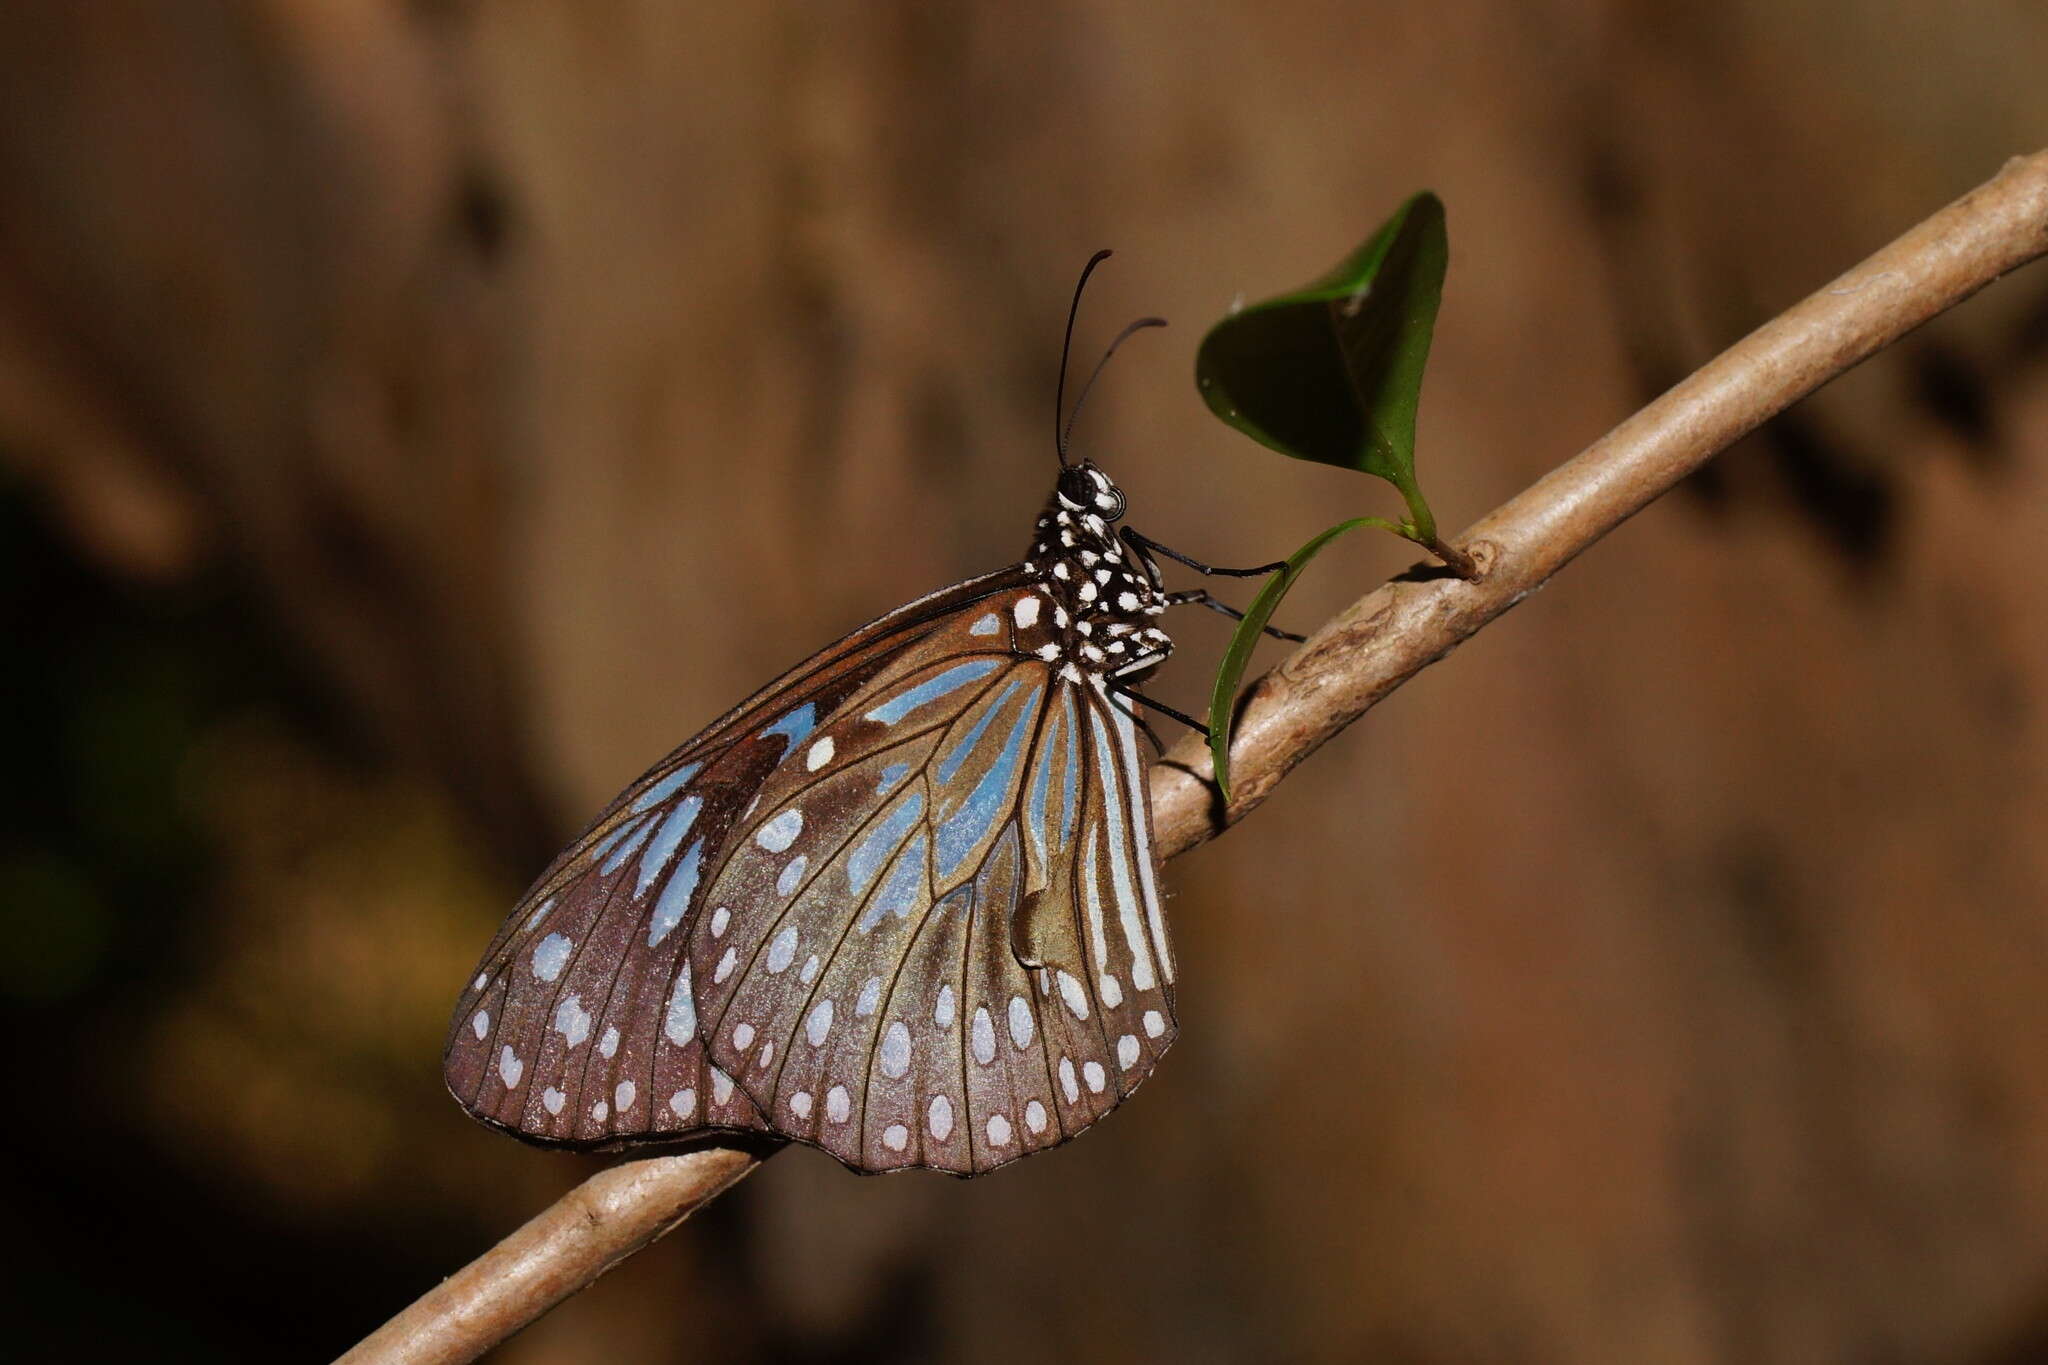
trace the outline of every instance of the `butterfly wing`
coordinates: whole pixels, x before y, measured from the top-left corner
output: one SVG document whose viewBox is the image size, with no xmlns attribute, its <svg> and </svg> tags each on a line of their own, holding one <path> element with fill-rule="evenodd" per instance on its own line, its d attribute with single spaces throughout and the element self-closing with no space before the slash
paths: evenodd
<svg viewBox="0 0 2048 1365">
<path fill-rule="evenodd" d="M 686 953 L 702 888 L 719 867 L 733 830 L 772 773 L 802 764 L 811 730 L 943 623 L 1020 580 L 1014 567 L 937 592 L 869 624 L 782 676 L 672 753 L 624 791 L 542 875 L 507 919 L 460 998 L 444 1054 L 444 1077 L 451 1092 L 476 1118 L 533 1141 L 590 1146 L 663 1138 L 700 1128 L 759 1129 L 765 1126 L 750 1097 L 704 1056 Z"/>
<path fill-rule="evenodd" d="M 756 808 L 735 825 L 725 862 L 703 895 L 690 952 L 699 1025 L 713 1063 L 735 1078 L 774 1132 L 818 1146 L 862 1171 L 922 1167 L 975 1175 L 1078 1134 L 1136 1089 L 1174 1038 L 1171 962 L 1152 872 L 1147 788 L 1132 721 L 1095 678 L 1076 679 L 1039 655 L 1045 631 L 1024 629 L 1023 591 L 997 596 L 894 659 L 823 724 L 803 763 L 786 763 L 764 782 Z"/>
</svg>

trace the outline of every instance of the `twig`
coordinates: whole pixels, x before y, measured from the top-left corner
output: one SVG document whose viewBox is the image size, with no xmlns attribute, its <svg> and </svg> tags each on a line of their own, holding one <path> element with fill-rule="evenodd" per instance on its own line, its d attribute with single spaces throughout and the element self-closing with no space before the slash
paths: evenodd
<svg viewBox="0 0 2048 1365">
<path fill-rule="evenodd" d="M 473 1360 L 671 1229 L 759 1165 L 760 1153 L 709 1147 L 690 1153 L 627 1161 L 594 1174 L 482 1256 L 442 1282 L 340 1358 L 347 1365 L 400 1362 L 410 1365 L 452 1365 Z"/>
<path fill-rule="evenodd" d="M 1155 841 L 1165 858 L 1212 838 L 1259 804 L 1290 769 L 1386 695 L 1521 600 L 1587 547 L 1768 418 L 2012 269 L 2048 252 L 2048 151 L 2010 161 L 1998 176 L 1927 220 L 1839 279 L 1753 333 L 1458 538 L 1480 571 L 1471 582 L 1449 577 L 1386 583 L 1340 614 L 1255 685 L 1237 728 L 1232 760 L 1234 799 L 1226 809 L 1210 781 L 1206 747 L 1192 739 L 1177 746 L 1151 770 Z M 601 1172 L 394 1319 L 343 1358 L 355 1365 L 471 1360 L 676 1225 L 751 1169 L 755 1155 L 714 1149 L 629 1163 Z"/>
<path fill-rule="evenodd" d="M 1443 541 L 1439 538 L 1434 538 L 1424 547 L 1442 561 L 1458 578 L 1470 580 L 1479 576 L 1480 568 L 1473 556 L 1458 546 Z"/>
</svg>

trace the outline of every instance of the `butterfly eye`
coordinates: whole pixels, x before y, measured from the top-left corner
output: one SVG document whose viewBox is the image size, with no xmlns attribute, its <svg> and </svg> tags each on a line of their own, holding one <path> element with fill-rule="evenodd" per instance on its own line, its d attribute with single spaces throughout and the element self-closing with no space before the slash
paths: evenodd
<svg viewBox="0 0 2048 1365">
<path fill-rule="evenodd" d="M 1093 513 L 1111 521 L 1121 520 L 1126 510 L 1126 501 L 1120 489 L 1104 474 L 1089 463 L 1071 467 L 1062 473 L 1059 483 L 1059 492 L 1062 499 L 1074 509 Z"/>
</svg>

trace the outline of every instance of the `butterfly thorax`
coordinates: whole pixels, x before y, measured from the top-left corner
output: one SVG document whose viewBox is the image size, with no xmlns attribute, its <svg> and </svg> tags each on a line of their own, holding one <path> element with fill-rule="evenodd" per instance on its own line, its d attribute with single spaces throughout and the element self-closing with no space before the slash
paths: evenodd
<svg viewBox="0 0 2048 1365">
<path fill-rule="evenodd" d="M 1154 622 L 1169 604 L 1156 566 L 1141 548 L 1120 540 L 1113 525 L 1125 511 L 1125 497 L 1107 475 L 1086 462 L 1066 468 L 1035 528 L 1034 542 L 1025 562 L 1043 596 L 1049 636 L 1036 650 L 1070 683 L 1084 676 L 1138 676 L 1154 668 L 1170 654 L 1172 641 Z"/>
</svg>

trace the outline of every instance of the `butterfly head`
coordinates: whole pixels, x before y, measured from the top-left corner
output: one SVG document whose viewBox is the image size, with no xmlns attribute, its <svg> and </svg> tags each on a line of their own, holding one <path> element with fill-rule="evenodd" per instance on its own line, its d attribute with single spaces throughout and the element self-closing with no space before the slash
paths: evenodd
<svg viewBox="0 0 2048 1365">
<path fill-rule="evenodd" d="M 1093 513 L 1097 518 L 1110 523 L 1120 520 L 1125 514 L 1126 500 L 1121 491 L 1109 477 L 1088 460 L 1063 468 L 1055 493 L 1054 502 L 1061 511 L 1071 516 Z"/>
</svg>

